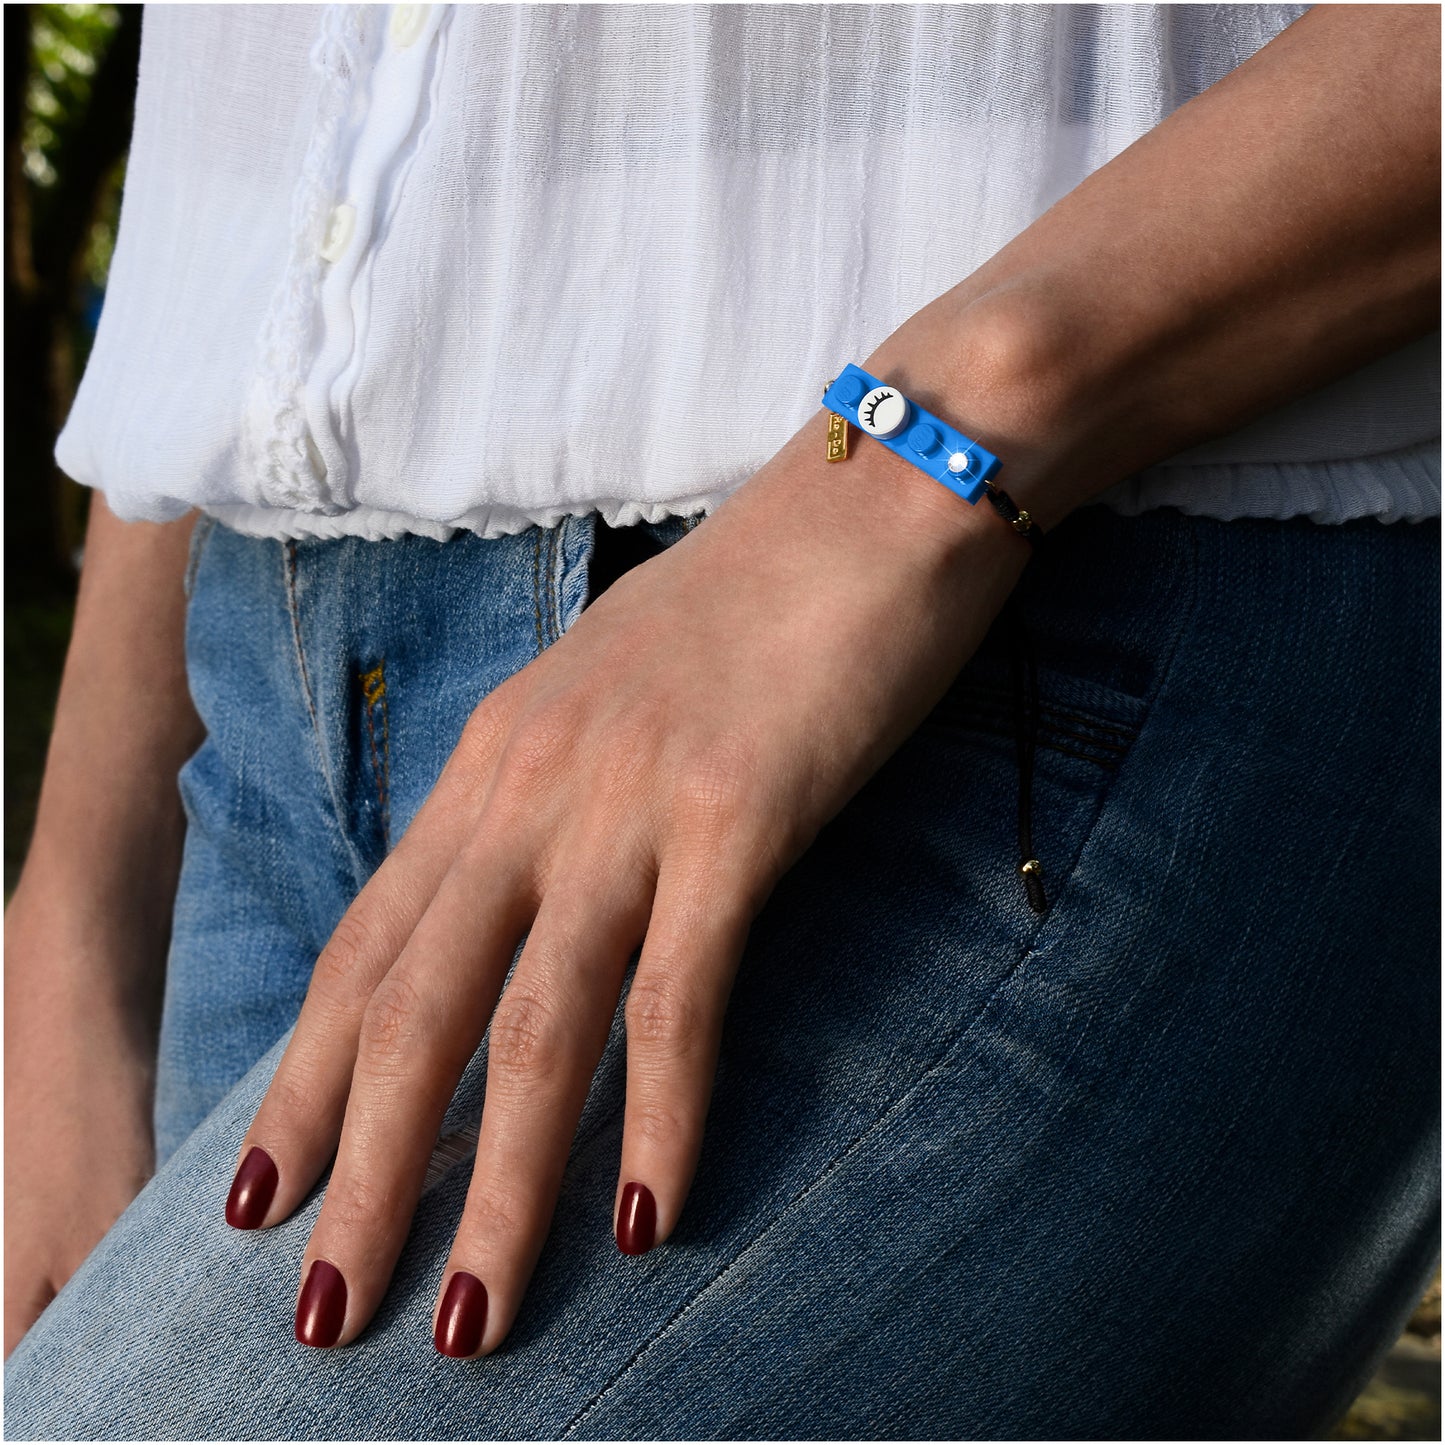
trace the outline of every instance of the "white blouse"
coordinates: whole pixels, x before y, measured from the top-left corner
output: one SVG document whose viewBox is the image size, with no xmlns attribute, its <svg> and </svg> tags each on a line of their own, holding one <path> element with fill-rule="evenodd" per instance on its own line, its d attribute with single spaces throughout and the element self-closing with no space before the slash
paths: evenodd
<svg viewBox="0 0 1445 1445">
<path fill-rule="evenodd" d="M 243 531 L 272 536 L 502 533 L 596 508 L 614 524 L 711 508 L 758 469 L 817 408 L 826 381 L 983 262 L 1081 179 L 1277 34 L 1305 6 L 599 5 L 189 5 L 146 6 L 136 113 L 117 244 L 95 344 L 55 456 L 126 519 L 171 520 L 197 505 Z M 1115 488 L 1106 499 L 1126 512 L 1166 504 L 1210 515 L 1418 518 L 1440 512 L 1438 337 Z"/>
</svg>

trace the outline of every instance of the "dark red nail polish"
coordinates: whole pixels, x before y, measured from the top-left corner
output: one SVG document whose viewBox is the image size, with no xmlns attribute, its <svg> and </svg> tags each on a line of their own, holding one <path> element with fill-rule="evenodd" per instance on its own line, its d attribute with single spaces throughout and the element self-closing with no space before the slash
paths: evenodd
<svg viewBox="0 0 1445 1445">
<path fill-rule="evenodd" d="M 260 1227 L 272 1202 L 278 1182 L 277 1168 L 269 1155 L 259 1147 L 252 1147 L 247 1153 L 235 1176 L 225 1208 L 225 1221 L 234 1228 L 248 1230 Z"/>
<path fill-rule="evenodd" d="M 633 1182 L 624 1189 L 616 1227 L 616 1241 L 621 1252 L 628 1255 L 643 1255 L 654 1246 L 656 1227 L 656 1205 L 653 1195 L 645 1185 Z"/>
<path fill-rule="evenodd" d="M 316 1260 L 312 1265 L 298 1303 L 295 1324 L 295 1336 L 299 1343 L 318 1348 L 333 1346 L 341 1335 L 345 1317 L 347 1290 L 344 1278 L 335 1266 L 324 1260 Z"/>
<path fill-rule="evenodd" d="M 455 1358 L 467 1358 L 475 1354 L 480 1346 L 485 1329 L 488 1303 L 487 1291 L 482 1281 L 470 1273 L 458 1271 L 450 1279 L 438 1313 L 434 1334 L 435 1347 L 441 1354 Z"/>
</svg>

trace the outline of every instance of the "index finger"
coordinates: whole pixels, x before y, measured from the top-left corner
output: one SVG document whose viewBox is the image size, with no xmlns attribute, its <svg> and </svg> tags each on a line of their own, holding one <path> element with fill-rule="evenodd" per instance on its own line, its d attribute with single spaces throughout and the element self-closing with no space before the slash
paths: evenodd
<svg viewBox="0 0 1445 1445">
<path fill-rule="evenodd" d="M 487 698 L 472 715 L 425 802 L 390 855 L 356 896 L 318 957 L 292 1037 L 238 1152 L 238 1166 L 225 1207 L 226 1221 L 235 1228 L 255 1229 L 278 1224 L 297 1208 L 331 1160 L 340 1135 L 364 1013 L 373 992 L 404 947 L 479 819 L 505 731 L 521 699 L 517 673 Z"/>
</svg>

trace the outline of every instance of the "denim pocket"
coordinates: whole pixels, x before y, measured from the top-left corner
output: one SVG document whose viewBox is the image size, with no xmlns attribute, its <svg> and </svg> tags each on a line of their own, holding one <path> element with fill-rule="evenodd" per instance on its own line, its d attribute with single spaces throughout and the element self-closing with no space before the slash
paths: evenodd
<svg viewBox="0 0 1445 1445">
<path fill-rule="evenodd" d="M 1026 783 L 1019 756 L 1021 738 L 1010 677 L 971 671 L 954 686 L 923 723 L 919 740 L 929 748 L 940 791 L 963 798 L 993 814 L 986 827 L 972 819 L 967 825 L 973 837 L 985 833 L 989 840 L 985 871 L 997 884 L 1018 922 L 1043 923 L 1019 869 L 1025 855 L 1037 859 L 1042 869 L 1043 914 L 1055 909 L 1120 770 L 1140 732 L 1148 709 L 1148 701 L 1086 685 L 1085 680 L 1039 673 L 1040 707 L 1031 770 Z M 1026 848 L 1019 813 L 1026 807 L 1029 825 Z"/>
<path fill-rule="evenodd" d="M 1087 547 L 1061 548 L 1039 559 L 1016 600 L 1037 670 L 1038 721 L 1030 727 L 1026 670 L 1005 618 L 999 618 L 978 650 L 925 721 L 922 729 L 958 769 L 988 775 L 993 806 L 1008 809 L 1008 837 L 999 829 L 997 865 L 1012 872 L 1021 904 L 1027 890 L 1017 870 L 1026 856 L 1040 862 L 1046 913 L 1060 901 L 1118 774 L 1140 734 L 1194 607 L 1192 548 L 1177 548 L 1167 567 L 1117 566 L 1101 570 L 1080 564 Z M 1096 546 L 1101 526 L 1092 518 L 1074 530 L 1092 532 Z"/>
<path fill-rule="evenodd" d="M 1147 701 L 1091 681 L 1041 670 L 1039 678 L 1039 714 L 1035 748 L 1112 772 L 1119 766 L 1142 725 Z M 1013 747 L 1018 739 L 1012 683 L 1007 674 L 966 672 L 929 716 L 926 724 L 972 735 L 979 740 L 1000 740 Z"/>
</svg>

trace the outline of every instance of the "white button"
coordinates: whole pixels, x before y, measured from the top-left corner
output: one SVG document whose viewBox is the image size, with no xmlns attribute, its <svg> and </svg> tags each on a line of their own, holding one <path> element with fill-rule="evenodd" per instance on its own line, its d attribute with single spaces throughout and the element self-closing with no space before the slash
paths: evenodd
<svg viewBox="0 0 1445 1445">
<path fill-rule="evenodd" d="M 355 223 L 355 207 L 348 203 L 340 203 L 332 210 L 320 254 L 325 261 L 335 261 L 343 254 L 353 234 Z"/>
<path fill-rule="evenodd" d="M 969 459 L 968 454 L 961 452 L 956 452 L 949 456 L 948 465 L 948 470 L 956 475 L 967 470 L 969 466 Z"/>
<path fill-rule="evenodd" d="M 417 40 L 426 24 L 430 6 L 423 4 L 400 4 L 392 6 L 389 25 L 389 38 L 398 49 L 408 47 Z"/>
</svg>

